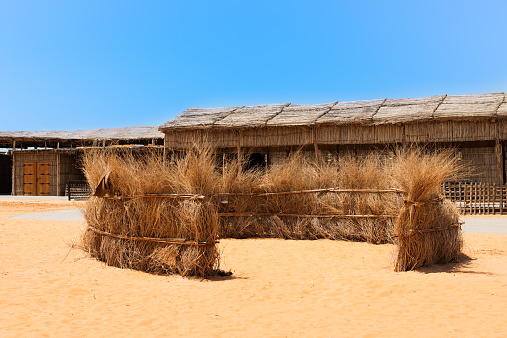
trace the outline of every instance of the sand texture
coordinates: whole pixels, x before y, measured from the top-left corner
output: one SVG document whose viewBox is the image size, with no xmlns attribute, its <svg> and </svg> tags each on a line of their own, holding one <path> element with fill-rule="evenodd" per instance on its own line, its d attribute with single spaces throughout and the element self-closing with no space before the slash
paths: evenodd
<svg viewBox="0 0 507 338">
<path fill-rule="evenodd" d="M 326 240 L 300 241 L 269 239 L 221 240 L 222 268 L 235 272 L 231 277 L 217 277 L 208 280 L 156 275 L 110 267 L 89 257 L 79 249 L 68 250 L 74 239 L 78 239 L 86 225 L 78 221 L 47 221 L 8 219 L 11 215 L 80 207 L 80 203 L 61 201 L 0 201 L 0 332 L 1 337 L 52 336 L 76 337 L 87 336 L 210 336 L 314 337 L 318 336 L 381 337 L 405 336 L 505 337 L 507 330 L 507 235 L 465 234 L 465 250 L 469 258 L 458 264 L 441 265 L 410 272 L 394 273 L 392 263 L 394 246 Z"/>
</svg>

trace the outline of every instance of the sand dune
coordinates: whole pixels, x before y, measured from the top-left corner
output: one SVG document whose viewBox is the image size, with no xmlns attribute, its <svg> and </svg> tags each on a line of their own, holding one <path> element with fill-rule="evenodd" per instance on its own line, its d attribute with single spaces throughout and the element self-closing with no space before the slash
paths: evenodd
<svg viewBox="0 0 507 338">
<path fill-rule="evenodd" d="M 502 337 L 507 330 L 507 235 L 465 234 L 467 258 L 462 263 L 421 269 L 414 272 L 394 273 L 390 260 L 395 246 L 323 240 L 315 241 L 288 241 L 273 239 L 221 240 L 222 268 L 234 271 L 232 277 L 218 277 L 208 280 L 150 275 L 142 272 L 112 268 L 92 259 L 78 249 L 69 250 L 70 245 L 84 229 L 86 223 L 73 221 L 46 221 L 7 219 L 12 215 L 79 207 L 83 204 L 62 201 L 0 201 L 0 330 L 2 336 L 248 336 L 337 336 L 370 337 L 413 336 L 467 336 Z"/>
</svg>

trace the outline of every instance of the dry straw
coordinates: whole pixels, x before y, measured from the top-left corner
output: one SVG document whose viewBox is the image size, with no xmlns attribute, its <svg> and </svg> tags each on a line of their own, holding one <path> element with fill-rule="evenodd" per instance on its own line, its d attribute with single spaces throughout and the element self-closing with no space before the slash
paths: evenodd
<svg viewBox="0 0 507 338">
<path fill-rule="evenodd" d="M 303 156 L 301 152 L 297 152 L 280 162 L 272 165 L 262 172 L 254 170 L 246 171 L 237 170 L 238 163 L 231 162 L 223 169 L 221 192 L 237 193 L 237 195 L 222 197 L 220 205 L 221 219 L 221 236 L 238 238 L 259 237 L 271 237 L 291 239 L 342 239 L 380 243 L 392 242 L 394 225 L 392 216 L 397 215 L 401 206 L 402 199 L 399 193 L 390 191 L 392 187 L 391 175 L 387 175 L 384 157 L 374 153 L 364 158 L 346 157 L 337 161 L 316 164 L 314 160 Z M 377 192 L 382 189 L 390 192 Z"/>
<path fill-rule="evenodd" d="M 395 271 L 406 271 L 437 263 L 445 263 L 457 261 L 461 253 L 463 243 L 458 210 L 452 202 L 442 198 L 441 184 L 447 180 L 458 180 L 465 170 L 451 149 L 432 153 L 419 149 L 413 149 L 406 152 L 398 152 L 394 162 L 392 171 L 400 187 L 406 190 L 408 194 L 397 221 L 395 231 L 398 238 L 398 249 Z"/>
<path fill-rule="evenodd" d="M 219 224 L 216 209 L 211 200 L 148 197 L 149 194 L 214 194 L 214 181 L 218 178 L 213 164 L 211 151 L 207 148 L 188 152 L 187 157 L 179 157 L 170 162 L 163 162 L 161 158 L 154 155 L 137 153 L 127 150 L 94 150 L 86 152 L 83 157 L 83 166 L 87 180 L 92 187 L 98 186 L 102 178 L 108 173 L 108 197 L 116 196 L 116 198 L 91 197 L 85 211 L 85 217 L 90 227 L 84 236 L 84 246 L 93 256 L 113 266 L 136 269 L 156 273 L 173 273 L 202 276 L 213 274 L 219 266 L 219 254 L 215 244 L 218 238 Z"/>
</svg>

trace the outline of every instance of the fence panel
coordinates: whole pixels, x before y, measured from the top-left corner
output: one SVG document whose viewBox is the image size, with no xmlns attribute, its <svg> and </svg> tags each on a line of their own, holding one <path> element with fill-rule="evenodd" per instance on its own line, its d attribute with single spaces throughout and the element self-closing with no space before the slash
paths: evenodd
<svg viewBox="0 0 507 338">
<path fill-rule="evenodd" d="M 507 185 L 501 185 L 484 183 L 470 182 L 445 182 L 442 187 L 442 191 L 446 198 L 454 202 L 462 214 L 480 215 L 486 215 L 505 214 L 507 205 Z"/>
</svg>

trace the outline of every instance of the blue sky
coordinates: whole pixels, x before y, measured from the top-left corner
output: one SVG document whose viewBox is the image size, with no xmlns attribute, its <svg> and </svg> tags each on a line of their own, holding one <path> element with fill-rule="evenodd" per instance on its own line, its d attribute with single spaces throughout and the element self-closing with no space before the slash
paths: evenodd
<svg viewBox="0 0 507 338">
<path fill-rule="evenodd" d="M 0 130 L 71 130 L 163 124 L 189 107 L 235 106 L 286 102 L 305 104 L 368 99 L 507 92 L 507 19 L 507 1 L 238 1 L 80 1 L 49 1 L 0 0 Z"/>
</svg>

